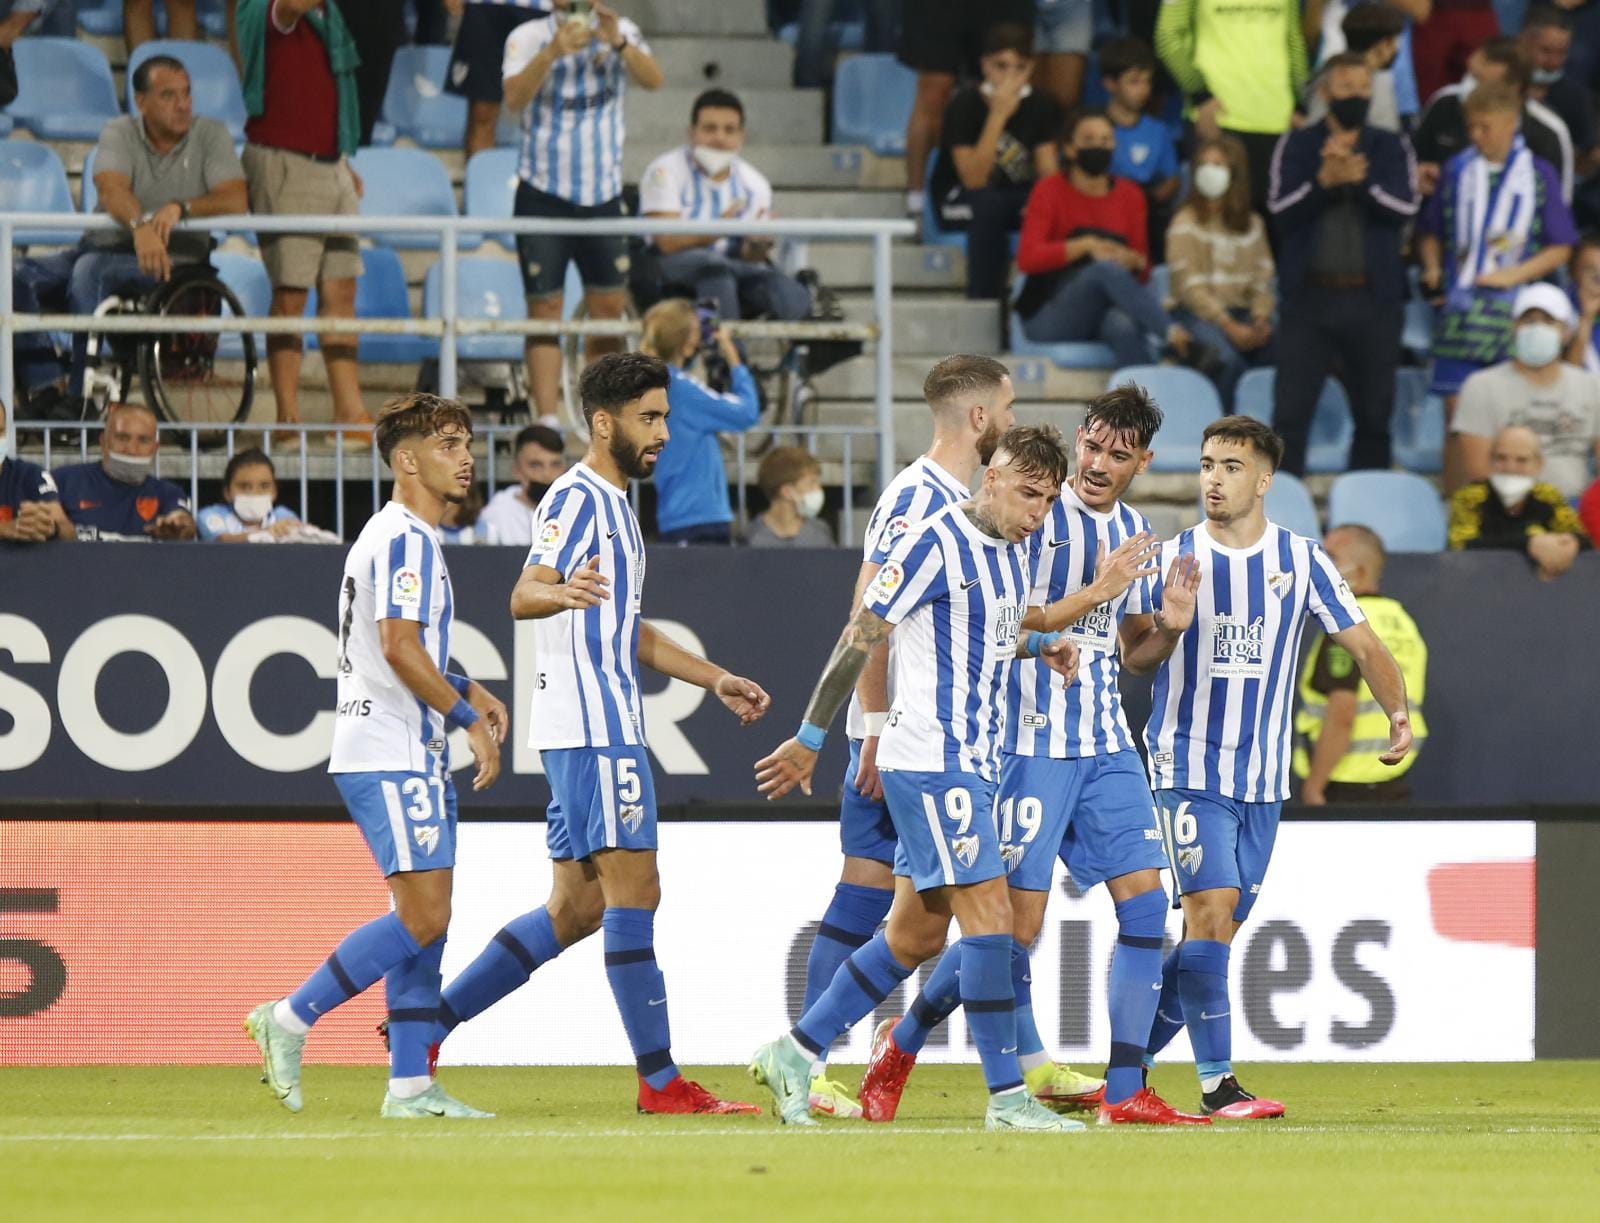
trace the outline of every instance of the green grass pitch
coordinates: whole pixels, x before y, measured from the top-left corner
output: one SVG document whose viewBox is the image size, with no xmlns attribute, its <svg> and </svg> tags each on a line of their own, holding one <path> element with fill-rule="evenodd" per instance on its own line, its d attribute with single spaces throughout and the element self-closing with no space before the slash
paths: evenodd
<svg viewBox="0 0 1600 1223">
<path fill-rule="evenodd" d="M 926 1066 L 916 1071 L 894 1126 L 833 1122 L 811 1131 L 784 1131 L 770 1118 L 668 1118 L 637 1117 L 627 1068 L 446 1068 L 442 1077 L 450 1091 L 499 1115 L 489 1122 L 383 1122 L 376 1115 L 383 1088 L 382 1068 L 307 1068 L 305 1112 L 285 1113 L 247 1068 L 0 1069 L 0 1218 L 7 1220 L 295 1220 L 585 1220 L 958 1219 L 987 1223 L 1021 1219 L 1575 1219 L 1600 1217 L 1600 1062 L 1507 1065 L 1286 1065 L 1243 1067 L 1245 1084 L 1288 1103 L 1286 1119 L 1181 1130 L 1118 1128 L 1065 1136 L 988 1135 L 982 1132 L 983 1086 L 974 1066 Z M 1182 1107 L 1195 1107 L 1197 1091 L 1190 1066 L 1160 1068 L 1152 1084 Z M 734 1066 L 690 1071 L 723 1094 L 767 1101 Z"/>
</svg>

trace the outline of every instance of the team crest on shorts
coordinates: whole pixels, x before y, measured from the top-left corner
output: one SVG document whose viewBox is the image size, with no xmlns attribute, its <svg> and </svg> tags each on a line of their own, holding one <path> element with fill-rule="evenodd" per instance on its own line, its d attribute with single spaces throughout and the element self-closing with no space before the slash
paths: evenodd
<svg viewBox="0 0 1600 1223">
<path fill-rule="evenodd" d="M 644 811 L 642 805 L 632 804 L 620 807 L 619 816 L 624 827 L 630 835 L 637 833 L 643 821 Z"/>
<path fill-rule="evenodd" d="M 1203 860 L 1204 852 L 1204 846 L 1197 844 L 1178 849 L 1179 866 L 1192 876 L 1196 874 L 1200 868 Z"/>
<path fill-rule="evenodd" d="M 979 850 L 979 839 L 975 836 L 965 836 L 954 839 L 951 843 L 951 847 L 956 860 L 964 867 L 971 868 L 975 863 Z"/>
<path fill-rule="evenodd" d="M 428 826 L 420 826 L 413 828 L 413 836 L 418 847 L 422 849 L 424 853 L 431 856 L 435 851 L 439 842 L 440 830 L 436 824 Z"/>
<path fill-rule="evenodd" d="M 1002 845 L 1000 851 L 1003 867 L 1008 875 L 1013 872 L 1020 863 L 1025 855 L 1025 848 L 1020 845 Z"/>
</svg>

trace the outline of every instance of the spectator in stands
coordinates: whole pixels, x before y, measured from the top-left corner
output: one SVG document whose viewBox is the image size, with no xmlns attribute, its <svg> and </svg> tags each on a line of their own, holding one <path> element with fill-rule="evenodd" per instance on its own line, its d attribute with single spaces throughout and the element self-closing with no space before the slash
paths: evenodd
<svg viewBox="0 0 1600 1223">
<path fill-rule="evenodd" d="M 1028 278 L 1015 304 L 1026 337 L 1037 342 L 1099 341 L 1111 347 L 1119 366 L 1148 362 L 1157 352 L 1203 366 L 1217 359 L 1214 351 L 1193 341 L 1184 327 L 1170 321 L 1148 286 L 1147 229 L 1144 194 L 1134 183 L 1109 174 L 1115 147 L 1115 130 L 1103 111 L 1080 110 L 1065 128 L 1064 170 L 1039 181 L 1028 199 L 1017 257 L 1018 267 Z"/>
<path fill-rule="evenodd" d="M 570 12 L 570 0 L 551 0 L 554 13 L 519 26 L 507 40 L 502 70 L 504 106 L 522 116 L 522 137 L 514 215 L 571 219 L 617 218 L 624 215 L 621 169 L 624 97 L 629 80 L 652 91 L 665 79 L 637 25 L 596 0 L 591 17 Z M 616 319 L 623 313 L 628 262 L 626 239 L 620 235 L 522 234 L 516 239 L 531 318 L 556 321 L 561 317 L 567 264 L 575 262 L 584 284 L 587 315 L 592 319 Z M 530 386 L 540 421 L 553 426 L 559 423 L 561 352 L 556 337 L 530 337 L 527 346 Z M 620 339 L 590 337 L 584 347 L 587 360 L 620 349 Z"/>
<path fill-rule="evenodd" d="M 196 517 L 199 536 L 202 541 L 227 543 L 272 542 L 289 537 L 301 525 L 297 516 L 288 507 L 277 504 L 278 489 L 273 462 L 261 449 L 251 448 L 235 453 L 225 467 L 222 484 L 222 503 L 203 508 Z"/>
<path fill-rule="evenodd" d="M 1095 29 L 1095 0 L 1037 0 L 1035 42 L 1039 57 L 1037 77 L 1039 88 L 1054 98 L 1064 114 L 1074 109 L 1081 103 L 1088 54 L 1092 48 Z"/>
<path fill-rule="evenodd" d="M 1596 134 L 1593 95 L 1587 85 L 1566 75 L 1567 62 L 1573 39 L 1572 19 L 1559 8 L 1542 3 L 1529 10 L 1520 35 L 1521 51 L 1530 64 L 1530 98 L 1542 104 L 1560 118 L 1567 129 L 1578 164 L 1577 177 L 1586 178 L 1594 171 Z"/>
<path fill-rule="evenodd" d="M 1553 284 L 1535 284 L 1519 291 L 1513 308 L 1514 330 L 1510 359 L 1472 374 L 1463 384 L 1447 444 L 1445 471 L 1446 492 L 1484 478 L 1492 469 L 1491 444 L 1506 426 L 1519 425 L 1529 428 L 1540 442 L 1545 479 L 1567 498 L 1577 498 L 1591 481 L 1591 459 L 1600 460 L 1600 377 L 1559 360 L 1575 317 L 1568 297 Z"/>
<path fill-rule="evenodd" d="M 502 68 L 507 39 L 516 28 L 548 10 L 547 0 L 448 0 L 453 10 L 462 16 L 457 30 L 444 88 L 445 92 L 467 98 L 468 108 L 463 148 L 467 157 L 496 145 L 496 131 L 503 97 Z"/>
<path fill-rule="evenodd" d="M 545 425 L 534 424 L 521 429 L 514 439 L 513 470 L 514 483 L 496 492 L 478 518 L 478 536 L 488 543 L 531 547 L 533 524 L 537 508 L 550 487 L 567 469 L 563 441 L 559 433 Z"/>
<path fill-rule="evenodd" d="M 178 486 L 151 474 L 159 444 L 157 419 L 153 410 L 142 404 L 119 403 L 109 406 L 101 438 L 101 460 L 58 468 L 54 474 L 62 508 L 81 537 L 108 539 L 151 538 L 159 540 L 193 540 L 197 534 L 187 497 Z"/>
<path fill-rule="evenodd" d="M 1418 125 L 1415 141 L 1420 181 L 1424 195 L 1435 192 L 1444 164 L 1470 147 L 1466 100 L 1478 88 L 1485 85 L 1505 85 L 1515 93 L 1520 109 L 1521 134 L 1529 149 L 1556 169 L 1562 199 L 1571 201 L 1574 169 L 1572 139 L 1560 117 L 1542 103 L 1528 96 L 1530 81 L 1528 64 L 1514 38 L 1493 38 L 1471 54 L 1468 75 L 1457 85 L 1447 87 L 1430 97 Z"/>
<path fill-rule="evenodd" d="M 1277 345 L 1277 364 L 1294 375 L 1275 379 L 1273 423 L 1286 442 L 1282 470 L 1303 475 L 1311 420 L 1326 377 L 1339 363 L 1356 422 L 1349 468 L 1388 468 L 1391 456 L 1390 425 L 1406 288 L 1402 249 L 1405 228 L 1419 208 L 1414 163 L 1404 137 L 1366 125 L 1372 71 L 1362 54 L 1345 52 L 1327 62 L 1322 89 L 1329 109 L 1325 119 L 1286 134 L 1272 161 L 1271 214 L 1280 236 L 1278 260 L 1281 309 Z"/>
<path fill-rule="evenodd" d="M 1057 144 L 1062 116 L 1052 96 L 1031 87 L 1033 31 L 1023 24 L 1001 23 L 988 28 L 980 61 L 982 81 L 956 91 L 943 118 L 940 153 L 930 181 L 934 207 L 944 228 L 967 232 L 967 297 L 982 300 L 1002 299 L 1010 269 L 1010 235 L 1017 230 L 1033 184 L 1059 171 Z"/>
<path fill-rule="evenodd" d="M 1475 50 L 1501 33 L 1492 0 L 1434 0 L 1430 14 L 1416 22 L 1412 32 L 1412 54 L 1419 95 L 1428 99 L 1451 82 L 1460 80 L 1464 71 L 1472 72 L 1471 57 Z"/>
<path fill-rule="evenodd" d="M 1293 768 L 1301 780 L 1300 801 L 1317 807 L 1330 802 L 1405 802 L 1412 794 L 1405 776 L 1428 732 L 1422 714 L 1426 683 L 1427 647 L 1414 621 L 1399 601 L 1379 592 L 1387 555 L 1378 534 L 1363 525 L 1345 525 L 1329 530 L 1323 545 L 1404 676 L 1414 738 L 1412 752 L 1395 767 L 1377 759 L 1389 742 L 1388 721 L 1348 652 L 1330 637 L 1323 635 L 1305 663 L 1300 679 Z"/>
<path fill-rule="evenodd" d="M 247 121 L 244 165 L 249 177 L 251 211 L 261 214 L 358 215 L 362 184 L 347 159 L 358 147 L 360 131 L 356 48 L 337 6 L 314 0 L 238 0 L 237 23 Z M 354 318 L 356 284 L 363 267 L 356 234 L 260 233 L 258 237 L 263 262 L 273 287 L 272 317 L 302 318 L 311 287 L 317 287 L 319 317 Z M 356 334 L 324 334 L 320 341 L 336 422 L 362 429 L 352 440 L 369 437 L 371 421 L 361 402 Z M 279 423 L 300 422 L 299 391 L 303 344 L 299 334 L 274 334 L 265 343 Z M 283 444 L 298 444 L 299 435 L 289 434 Z"/>
<path fill-rule="evenodd" d="M 1271 158 L 1279 136 L 1290 128 L 1298 95 L 1309 73 L 1299 0 L 1268 0 L 1243 6 L 1226 0 L 1170 0 L 1161 7 L 1156 30 L 1156 49 L 1189 99 L 1189 112 L 1198 138 L 1212 137 L 1224 131 L 1239 137 L 1246 149 L 1252 186 L 1252 208 L 1265 214 Z"/>
<path fill-rule="evenodd" d="M 60 7 L 56 0 L 9 0 L 4 18 L 0 18 L 0 50 L 8 51 L 35 23 L 48 18 Z M 46 27 L 42 24 L 40 29 L 34 31 L 35 35 L 46 33 Z"/>
<path fill-rule="evenodd" d="M 371 144 L 373 128 L 380 115 L 396 50 L 406 38 L 404 19 L 405 0 L 336 0 L 355 46 L 359 60 L 355 78 L 358 101 L 360 130 L 359 145 Z"/>
<path fill-rule="evenodd" d="M 822 87 L 832 82 L 836 49 L 830 37 L 830 24 L 841 11 L 841 0 L 800 0 L 798 17 L 798 31 L 793 68 L 792 83 L 798 88 Z M 871 53 L 892 52 L 896 44 L 899 0 L 860 0 L 859 9 L 864 21 L 862 50 Z"/>
<path fill-rule="evenodd" d="M 746 139 L 743 104 L 735 94 L 721 88 L 704 91 L 693 101 L 688 144 L 658 156 L 646 169 L 640 188 L 640 211 L 647 217 L 703 221 L 768 219 L 772 214 L 772 189 L 766 177 L 739 155 Z M 658 235 L 653 242 L 662 282 L 691 290 L 696 298 L 714 299 L 723 318 L 767 317 L 784 320 L 804 319 L 811 310 L 811 294 L 805 286 L 772 264 L 773 237 L 723 237 L 692 235 Z"/>
<path fill-rule="evenodd" d="M 158 37 L 154 11 L 154 0 L 123 0 L 124 38 L 129 55 L 140 45 Z M 164 6 L 167 19 L 166 39 L 194 41 L 202 37 L 197 15 L 196 0 L 165 0 Z"/>
<path fill-rule="evenodd" d="M 94 179 L 100 210 L 125 227 L 122 231 L 86 233 L 76 247 L 50 256 L 20 261 L 14 276 L 19 306 L 89 315 L 112 293 L 143 294 L 181 268 L 205 263 L 210 249 L 210 234 L 179 228 L 186 218 L 243 214 L 247 201 L 245 174 L 224 123 L 192 113 L 189 74 L 177 59 L 162 54 L 145 60 L 133 74 L 136 114 L 113 119 L 104 127 L 95 151 Z M 87 335 L 74 334 L 69 398 L 81 396 Z"/>
<path fill-rule="evenodd" d="M 1423 290 L 1443 306 L 1433 337 L 1431 391 L 1446 397 L 1447 414 L 1453 413 L 1455 398 L 1468 375 L 1502 359 L 1510 337 L 1516 289 L 1551 275 L 1565 263 L 1578 236 L 1569 208 L 1562 202 L 1556 172 L 1518 136 L 1519 102 L 1517 94 L 1506 85 L 1484 85 L 1467 98 L 1466 111 L 1473 147 L 1449 161 L 1439 186 L 1420 216 L 1418 246 Z"/>
<path fill-rule="evenodd" d="M 22 544 L 75 539 L 73 526 L 62 509 L 55 481 L 46 470 L 10 453 L 6 412 L 0 407 L 0 543 Z"/>
<path fill-rule="evenodd" d="M 1556 487 L 1539 479 L 1544 465 L 1537 434 L 1527 426 L 1513 425 L 1502 429 L 1494 439 L 1488 475 L 1456 490 L 1451 499 L 1449 542 L 1452 549 L 1496 549 L 1525 551 L 1543 580 L 1555 579 L 1570 569 L 1579 552 L 1590 547 L 1590 539 L 1578 515 Z"/>
<path fill-rule="evenodd" d="M 1179 161 L 1172 135 L 1164 121 L 1145 113 L 1150 97 L 1156 60 L 1148 45 L 1132 37 L 1113 40 L 1100 48 L 1099 61 L 1104 86 L 1108 94 L 1107 113 L 1115 129 L 1116 147 L 1111 173 L 1139 184 L 1146 196 L 1150 257 L 1153 264 L 1164 262 L 1165 234 L 1171 219 L 1171 206 L 1179 188 Z"/>
<path fill-rule="evenodd" d="M 1393 72 L 1406 22 L 1405 14 L 1385 2 L 1359 3 L 1346 11 L 1341 27 L 1347 50 L 1362 55 L 1373 72 L 1373 95 L 1366 122 L 1368 126 L 1396 133 L 1402 132 L 1402 120 Z M 1303 91 L 1303 108 L 1308 122 L 1318 122 L 1326 115 L 1326 102 L 1321 89 L 1325 67 L 1314 74 Z"/>
<path fill-rule="evenodd" d="M 1174 319 L 1198 340 L 1213 346 L 1221 357 L 1215 379 L 1223 404 L 1231 404 L 1238 379 L 1246 369 L 1274 364 L 1275 267 L 1263 220 L 1251 210 L 1248 163 L 1242 143 L 1229 135 L 1200 141 L 1194 156 L 1193 191 L 1174 219 L 1166 243 Z"/>
<path fill-rule="evenodd" d="M 917 73 L 916 95 L 906 129 L 906 212 L 915 218 L 921 215 L 925 200 L 924 188 L 929 157 L 940 142 L 943 118 L 960 74 L 970 72 L 989 26 L 1004 23 L 1033 27 L 1035 20 L 1035 0 L 988 0 L 981 4 L 966 0 L 919 0 L 913 13 L 908 11 L 902 26 L 898 59 Z"/>
<path fill-rule="evenodd" d="M 753 521 L 746 533 L 745 542 L 751 547 L 830 547 L 834 545 L 833 535 L 819 517 L 824 501 L 820 465 L 814 455 L 799 446 L 780 446 L 764 455 L 758 470 L 757 481 L 769 507 Z"/>
<path fill-rule="evenodd" d="M 685 544 L 731 543 L 732 510 L 719 433 L 751 429 L 759 420 L 760 406 L 756 385 L 725 328 L 719 327 L 712 337 L 702 337 L 701 318 L 692 303 L 676 298 L 657 303 L 642 318 L 641 350 L 666 362 L 672 368 L 669 392 L 671 438 L 657 460 L 655 476 L 658 532 L 662 542 Z M 730 370 L 732 393 L 719 395 L 685 371 L 706 341 L 713 343 Z"/>
<path fill-rule="evenodd" d="M 466 499 L 459 503 L 446 503 L 437 532 L 443 544 L 469 545 L 491 542 L 480 528 L 481 515 L 485 507 L 482 486 L 475 482 L 471 485 Z"/>
<path fill-rule="evenodd" d="M 1574 307 L 1577 320 L 1564 355 L 1565 360 L 1592 373 L 1600 373 L 1600 349 L 1596 346 L 1600 335 L 1600 236 L 1589 234 L 1581 237 L 1574 247 L 1569 266 L 1569 296 Z"/>
</svg>

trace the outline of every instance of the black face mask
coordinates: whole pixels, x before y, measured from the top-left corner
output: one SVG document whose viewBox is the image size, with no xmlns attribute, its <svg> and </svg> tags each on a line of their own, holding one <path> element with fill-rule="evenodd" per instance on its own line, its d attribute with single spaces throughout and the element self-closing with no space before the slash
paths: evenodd
<svg viewBox="0 0 1600 1223">
<path fill-rule="evenodd" d="M 523 491 L 529 502 L 534 506 L 538 506 L 551 487 L 549 483 L 530 480 L 523 484 Z"/>
<path fill-rule="evenodd" d="M 1343 129 L 1359 129 L 1365 122 L 1370 106 L 1370 99 L 1363 97 L 1350 97 L 1330 101 L 1328 110 Z"/>
<path fill-rule="evenodd" d="M 1076 150 L 1073 155 L 1075 164 L 1081 172 L 1092 177 L 1103 176 L 1109 171 L 1114 150 L 1101 147 L 1092 147 Z"/>
</svg>

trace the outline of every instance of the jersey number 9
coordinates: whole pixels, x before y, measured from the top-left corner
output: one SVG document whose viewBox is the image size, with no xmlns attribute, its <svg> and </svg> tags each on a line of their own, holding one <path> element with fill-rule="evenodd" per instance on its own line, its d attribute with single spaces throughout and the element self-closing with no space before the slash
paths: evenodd
<svg viewBox="0 0 1600 1223">
<path fill-rule="evenodd" d="M 944 798 L 945 817 L 956 823 L 957 827 L 952 835 L 964 835 L 969 829 L 973 814 L 972 801 L 969 792 L 963 788 L 955 788 L 946 792 Z M 933 796 L 925 793 L 923 797 L 925 810 L 931 820 L 937 820 L 939 816 Z"/>
</svg>

